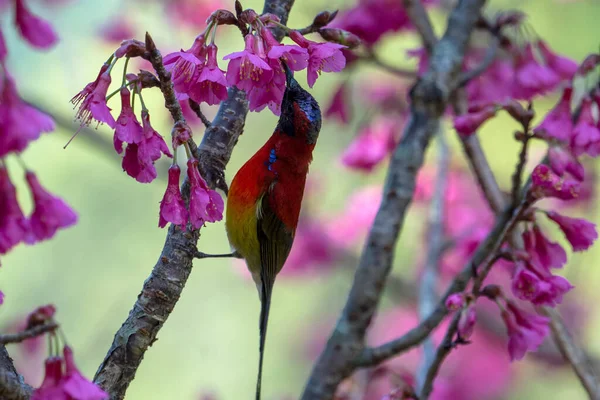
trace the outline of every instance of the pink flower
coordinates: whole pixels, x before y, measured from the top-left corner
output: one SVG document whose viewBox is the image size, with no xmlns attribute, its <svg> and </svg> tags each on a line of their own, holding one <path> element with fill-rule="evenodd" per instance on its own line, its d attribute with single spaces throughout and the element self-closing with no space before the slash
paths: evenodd
<svg viewBox="0 0 600 400">
<path fill-rule="evenodd" d="M 9 153 L 14 152 L 20 153 L 26 148 L 31 141 L 37 140 L 42 132 L 49 132 L 55 130 L 55 124 L 51 117 L 30 106 L 19 97 L 14 80 L 10 76 L 5 69 L 3 83 L 0 83 L 0 159 Z"/>
<path fill-rule="evenodd" d="M 115 121 L 110 112 L 111 110 L 107 105 L 106 98 L 108 89 L 111 83 L 110 68 L 103 65 L 99 75 L 95 82 L 89 84 L 70 101 L 76 106 L 80 106 L 76 114 L 76 118 L 80 120 L 82 125 L 89 125 L 94 118 L 99 123 L 105 123 L 112 128 L 115 129 Z"/>
<path fill-rule="evenodd" d="M 564 80 L 571 80 L 577 71 L 578 67 L 576 62 L 566 57 L 557 55 L 558 54 L 553 53 L 549 47 L 543 40 L 538 40 L 537 45 L 541 53 L 549 67 Z"/>
<path fill-rule="evenodd" d="M 334 43 L 319 43 L 307 40 L 297 31 L 291 31 L 289 35 L 291 39 L 302 47 L 307 49 L 309 56 L 307 74 L 308 85 L 312 88 L 321 72 L 340 72 L 345 66 L 346 60 L 341 50 L 347 46 Z"/>
<path fill-rule="evenodd" d="M 496 115 L 496 106 L 485 106 L 482 110 L 458 116 L 454 118 L 454 127 L 457 132 L 464 138 L 469 136 L 476 132 L 479 127 L 485 122 L 492 117 Z"/>
<path fill-rule="evenodd" d="M 261 35 L 267 46 L 268 50 L 267 54 L 268 58 L 279 60 L 279 59 L 283 60 L 292 71 L 299 71 L 307 68 L 309 55 L 306 49 L 296 45 L 282 45 L 273 37 L 269 29 L 263 27 L 261 30 Z"/>
<path fill-rule="evenodd" d="M 122 41 L 128 39 L 133 38 L 135 34 L 135 30 L 133 24 L 127 19 L 121 16 L 115 16 L 100 28 L 99 33 L 102 39 L 108 42 L 120 43 Z"/>
<path fill-rule="evenodd" d="M 206 65 L 202 68 L 197 81 L 191 87 L 188 93 L 189 97 L 199 103 L 204 102 L 210 105 L 218 104 L 227 98 L 227 82 L 223 71 L 217 66 L 217 46 L 213 44 L 208 46 L 208 59 Z"/>
<path fill-rule="evenodd" d="M 195 40 L 191 48 L 185 51 L 170 53 L 165 56 L 163 61 L 166 69 L 171 73 L 173 85 L 179 100 L 186 100 L 193 86 L 198 80 L 205 63 L 207 52 L 207 48 L 205 43 L 206 39 L 203 35 L 199 35 Z"/>
<path fill-rule="evenodd" d="M 29 234 L 30 229 L 29 222 L 22 212 L 18 202 L 16 189 L 10 180 L 7 169 L 0 166 L 0 254 L 5 254 L 13 247 L 21 242 L 25 241 Z"/>
<path fill-rule="evenodd" d="M 115 131 L 115 138 L 118 142 L 135 143 L 140 143 L 144 137 L 143 129 L 132 109 L 130 91 L 126 88 L 122 88 L 120 93 L 121 97 L 121 112 L 116 122 Z M 118 153 L 122 153 L 122 149 L 119 145 Z"/>
<path fill-rule="evenodd" d="M 180 169 L 177 164 L 173 164 L 169 169 L 168 174 L 168 184 L 163 198 L 160 205 L 159 222 L 159 227 L 163 228 L 169 222 L 180 226 L 181 229 L 185 229 L 185 226 L 188 219 L 188 213 L 180 191 L 179 181 L 180 175 Z"/>
<path fill-rule="evenodd" d="M 564 90 L 560 100 L 551 111 L 547 114 L 542 122 L 534 130 L 535 134 L 545 137 L 554 138 L 564 142 L 569 143 L 571 139 L 573 129 L 573 125 L 570 106 L 572 94 L 572 87 L 569 86 Z"/>
<path fill-rule="evenodd" d="M 466 88 L 468 99 L 471 104 L 483 104 L 502 103 L 513 97 L 511 88 L 515 78 L 515 71 L 512 62 L 508 60 L 496 59 L 486 71 L 479 76 L 468 83 Z M 484 56 L 477 54 L 471 67 L 474 68 L 482 62 Z M 470 60 L 465 57 L 465 64 Z M 472 52 L 467 53 L 472 55 Z"/>
<path fill-rule="evenodd" d="M 582 101 L 579 118 L 573 130 L 571 138 L 571 147 L 573 148 L 574 152 L 578 156 L 585 153 L 593 157 L 600 155 L 600 132 L 596 125 L 592 112 L 592 99 L 586 96 Z"/>
<path fill-rule="evenodd" d="M 15 14 L 15 21 L 20 33 L 32 46 L 43 49 L 47 49 L 53 46 L 58 40 L 58 36 L 52 27 L 48 22 L 33 14 L 27 9 L 24 0 L 15 0 L 15 5 L 16 9 Z"/>
<path fill-rule="evenodd" d="M 78 218 L 76 213 L 61 199 L 52 195 L 41 186 L 35 174 L 30 171 L 26 171 L 26 179 L 32 194 L 34 205 L 34 210 L 30 218 L 31 230 L 36 240 L 41 241 L 53 237 L 58 229 L 68 227 L 76 223 Z"/>
<path fill-rule="evenodd" d="M 220 8 L 226 8 L 227 4 L 221 0 L 178 0 L 164 3 L 166 8 L 167 14 L 169 16 L 173 23 L 177 25 L 184 24 L 194 29 L 205 25 L 208 17 L 210 16 L 212 12 Z"/>
<path fill-rule="evenodd" d="M 69 397 L 69 399 L 78 400 L 102 400 L 108 398 L 108 394 L 92 382 L 84 377 L 78 369 L 74 361 L 73 352 L 69 346 L 64 346 L 63 353 L 66 368 L 65 369 L 65 375 L 62 381 L 62 387 L 64 391 Z"/>
<path fill-rule="evenodd" d="M 235 52 L 225 56 L 223 60 L 230 60 L 227 70 L 227 81 L 229 85 L 234 85 L 239 88 L 248 92 L 253 88 L 261 88 L 271 81 L 273 74 L 272 69 L 266 61 L 266 57 L 261 40 L 250 34 L 245 37 L 245 49 L 240 52 Z"/>
<path fill-rule="evenodd" d="M 557 146 L 550 146 L 548 153 L 548 161 L 551 168 L 557 175 L 562 176 L 567 172 L 580 182 L 584 180 L 585 171 L 583 166 L 571 152 L 570 150 Z"/>
<path fill-rule="evenodd" d="M 570 200 L 578 197 L 580 184 L 576 181 L 568 178 L 561 178 L 552 172 L 548 166 L 544 164 L 537 165 L 532 173 L 532 184 L 531 193 L 536 199 L 547 197 L 555 197 L 562 200 Z"/>
<path fill-rule="evenodd" d="M 190 194 L 190 221 L 194 229 L 198 229 L 203 226 L 205 222 L 215 222 L 221 220 L 224 207 L 224 203 L 222 198 L 216 191 L 209 189 L 206 183 L 199 173 L 198 166 L 198 161 L 193 159 L 189 159 L 187 165 L 187 173 L 191 185 Z"/>
<path fill-rule="evenodd" d="M 474 304 L 470 304 L 467 308 L 463 309 L 459 318 L 458 327 L 457 331 L 460 338 L 464 340 L 468 340 L 472 336 L 474 329 L 477 317 L 476 309 Z"/>
<path fill-rule="evenodd" d="M 143 139 L 139 144 L 130 143 L 126 148 L 122 164 L 123 169 L 130 176 L 134 178 L 141 183 L 147 183 L 151 182 L 158 176 L 154 164 L 163 154 L 171 158 L 172 156 L 167 145 L 161 135 L 153 129 L 150 124 L 149 113 L 143 109 L 142 113 L 143 135 Z"/>
<path fill-rule="evenodd" d="M 542 94 L 554 89 L 560 81 L 560 77 L 549 67 L 539 64 L 535 57 L 532 44 L 528 43 L 522 51 L 522 53 L 518 56 L 515 67 L 516 72 L 513 92 L 513 96 L 518 99 L 528 100 L 537 95 Z"/>
<path fill-rule="evenodd" d="M 0 62 L 4 62 L 8 53 L 4 36 L 1 29 L 0 30 Z"/>
<path fill-rule="evenodd" d="M 574 251 L 583 251 L 588 249 L 598 237 L 595 224 L 583 219 L 566 217 L 554 211 L 545 212 L 549 218 L 556 223 L 563 232 L 565 236 L 570 243 Z"/>
<path fill-rule="evenodd" d="M 278 59 L 269 59 L 268 61 L 273 73 L 270 81 L 266 83 L 264 87 L 254 87 L 248 92 L 249 108 L 250 111 L 260 111 L 267 107 L 276 115 L 280 115 L 281 109 L 280 110 L 286 85 L 286 80 L 285 73 Z"/>
<path fill-rule="evenodd" d="M 373 222 L 381 201 L 382 188 L 377 186 L 370 186 L 361 189 L 350 195 L 343 211 L 332 219 L 328 224 L 329 235 L 336 244 L 341 247 L 349 247 L 355 244 L 367 231 L 371 226 Z"/>
<path fill-rule="evenodd" d="M 346 82 L 339 85 L 334 94 L 332 98 L 330 103 L 325 112 L 325 116 L 338 119 L 342 124 L 348 124 L 350 120 L 350 105 L 347 100 L 347 92 L 346 94 L 347 87 Z"/>
<path fill-rule="evenodd" d="M 536 305 L 547 305 L 552 307 L 562 302 L 563 295 L 574 287 L 563 277 L 553 275 L 549 272 L 538 268 L 535 264 L 519 262 L 512 280 L 512 292 L 518 299 L 529 301 Z"/>
<path fill-rule="evenodd" d="M 2 305 L 4 301 L 4 297 L 5 297 L 4 293 L 0 290 L 0 305 Z"/>
<path fill-rule="evenodd" d="M 398 134 L 398 120 L 390 117 L 379 117 L 361 130 L 356 138 L 348 147 L 342 155 L 342 163 L 347 167 L 371 172 L 374 167 L 384 160 L 395 148 Z"/>
<path fill-rule="evenodd" d="M 45 362 L 45 375 L 42 383 L 40 387 L 34 390 L 31 400 L 70 400 L 66 393 L 64 392 L 61 381 L 63 377 L 62 364 L 62 359 L 59 357 L 50 357 Z"/>
<path fill-rule="evenodd" d="M 511 361 L 522 359 L 527 351 L 536 351 L 550 331 L 548 325 L 550 319 L 540 316 L 527 313 L 521 310 L 511 302 L 507 302 L 508 309 L 502 312 L 502 317 L 507 328 L 507 332 L 509 337 L 508 348 Z"/>
<path fill-rule="evenodd" d="M 563 248 L 557 243 L 549 241 L 543 234 L 537 225 L 533 225 L 533 229 L 524 231 L 522 235 L 525 249 L 531 257 L 531 261 L 547 270 L 551 268 L 560 268 L 567 262 L 567 255 Z"/>
<path fill-rule="evenodd" d="M 445 305 L 448 311 L 456 311 L 463 307 L 464 303 L 464 297 L 463 293 L 455 293 L 447 297 L 445 304 Z"/>
</svg>

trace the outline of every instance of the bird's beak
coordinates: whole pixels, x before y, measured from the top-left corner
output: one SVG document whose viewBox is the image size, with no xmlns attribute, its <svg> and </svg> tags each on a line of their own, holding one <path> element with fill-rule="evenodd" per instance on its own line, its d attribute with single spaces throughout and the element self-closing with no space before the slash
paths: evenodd
<svg viewBox="0 0 600 400">
<path fill-rule="evenodd" d="M 293 72 L 291 70 L 284 61 L 281 61 L 286 75 L 286 83 L 288 87 L 290 87 L 296 82 L 293 76 Z"/>
</svg>

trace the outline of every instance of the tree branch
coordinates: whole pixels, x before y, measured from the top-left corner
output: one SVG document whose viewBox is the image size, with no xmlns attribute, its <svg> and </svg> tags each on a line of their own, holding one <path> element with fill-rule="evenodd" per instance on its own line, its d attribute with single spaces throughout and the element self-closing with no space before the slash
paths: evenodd
<svg viewBox="0 0 600 400">
<path fill-rule="evenodd" d="M 141 292 L 128 317 L 116 334 L 112 344 L 94 379 L 97 384 L 110 394 L 111 400 L 123 399 L 127 388 L 133 379 L 146 351 L 157 339 L 157 334 L 171 313 L 181 294 L 191 271 L 200 231 L 192 229 L 185 231 L 171 224 L 161 254 L 149 277 L 145 281 Z M 211 188 L 226 187 L 224 170 L 231 156 L 234 147 L 243 129 L 248 109 L 245 93 L 235 88 L 229 88 L 228 99 L 222 102 L 215 118 L 210 127 L 206 130 L 203 140 L 195 152 L 203 177 Z M 174 119 L 175 124 L 184 122 L 178 102 L 168 93 L 173 90 L 169 75 L 157 71 L 166 104 Z M 283 23 L 287 21 L 288 13 L 294 1 L 290 0 L 266 0 L 265 11 L 276 13 Z M 187 198 L 189 194 L 189 183 L 185 179 L 182 188 L 182 194 Z"/>
<path fill-rule="evenodd" d="M 17 333 L 11 334 L 6 334 L 0 335 L 0 344 L 19 343 L 25 340 L 39 336 L 49 332 L 51 332 L 58 328 L 58 324 L 54 322 L 50 322 L 45 324 L 37 326 L 31 328 Z"/>
<path fill-rule="evenodd" d="M 438 300 L 436 290 L 440 260 L 444 244 L 444 220 L 445 212 L 444 208 L 447 176 L 447 172 L 449 168 L 449 149 L 444 134 L 440 133 L 438 137 L 439 153 L 437 161 L 437 174 L 434 192 L 429 209 L 429 214 L 427 242 L 428 243 L 427 258 L 421 281 L 419 291 L 418 308 L 420 319 L 424 320 L 432 313 Z M 423 343 L 423 360 L 417 375 L 416 383 L 417 393 L 421 393 L 429 369 L 433 362 L 436 355 L 435 348 L 432 338 L 428 337 Z"/>
<path fill-rule="evenodd" d="M 426 11 L 421 1 L 419 0 L 403 0 L 404 7 L 411 21 L 415 26 L 421 38 L 424 47 L 429 55 L 432 51 L 437 42 L 437 39 L 431 23 Z"/>
<path fill-rule="evenodd" d="M 356 368 L 355 359 L 363 351 L 365 334 L 377 307 L 391 267 L 396 242 L 414 192 L 416 175 L 422 165 L 425 151 L 432 136 L 438 131 L 441 118 L 451 94 L 455 88 L 467 43 L 485 0 L 462 0 L 450 16 L 446 33 L 433 49 L 429 70 L 411 89 L 411 116 L 400 143 L 392 156 L 381 204 L 366 242 L 348 299 L 337 325 L 312 372 L 301 399 L 329 399 L 333 397 L 338 384 Z"/>
<path fill-rule="evenodd" d="M 0 344 L 0 398 L 4 400 L 28 400 L 32 394 L 33 388 L 24 383 L 23 377 L 18 374 L 8 353 L 4 344 Z"/>
</svg>

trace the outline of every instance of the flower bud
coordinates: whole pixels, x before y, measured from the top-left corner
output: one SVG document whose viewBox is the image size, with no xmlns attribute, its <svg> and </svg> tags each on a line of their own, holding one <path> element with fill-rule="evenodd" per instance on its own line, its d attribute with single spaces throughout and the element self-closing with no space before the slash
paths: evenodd
<svg viewBox="0 0 600 400">
<path fill-rule="evenodd" d="M 124 56 L 132 58 L 133 57 L 142 57 L 146 51 L 146 47 L 144 43 L 140 41 L 133 39 L 129 39 L 123 41 L 118 49 L 116 50 L 115 55 L 118 59 Z"/>
<path fill-rule="evenodd" d="M 313 21 L 312 25 L 317 28 L 321 28 L 325 26 L 331 22 L 336 16 L 338 12 L 337 10 L 333 12 L 325 11 L 323 11 L 316 15 Z"/>
<path fill-rule="evenodd" d="M 346 46 L 351 49 L 355 48 L 361 44 L 361 41 L 359 37 L 347 31 L 341 29 L 335 28 L 321 28 L 319 31 L 320 36 L 327 41 L 332 42 L 338 43 Z"/>
<path fill-rule="evenodd" d="M 233 13 L 227 10 L 222 9 L 218 9 L 212 13 L 209 17 L 206 22 L 208 25 L 211 21 L 215 21 L 217 25 L 237 25 L 237 20 Z"/>
</svg>

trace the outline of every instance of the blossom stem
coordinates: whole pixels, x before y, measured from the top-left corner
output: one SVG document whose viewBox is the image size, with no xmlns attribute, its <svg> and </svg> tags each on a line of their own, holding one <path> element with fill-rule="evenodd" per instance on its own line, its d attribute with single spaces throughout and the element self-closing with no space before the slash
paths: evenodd
<svg viewBox="0 0 600 400">
<path fill-rule="evenodd" d="M 46 333 L 53 332 L 58 328 L 58 324 L 55 322 L 48 322 L 48 323 L 30 328 L 17 333 L 11 334 L 4 334 L 0 335 L 0 344 L 19 343 L 25 340 L 40 336 Z"/>
<path fill-rule="evenodd" d="M 128 87 L 140 81 L 138 80 L 140 79 L 134 79 L 128 83 L 124 84 L 112 92 L 106 97 L 106 101 L 110 100 L 113 97 L 120 92 L 123 88 Z"/>
<path fill-rule="evenodd" d="M 187 142 L 184 142 L 183 145 L 185 149 L 188 159 L 193 159 L 196 157 L 194 157 L 189 145 Z"/>
<path fill-rule="evenodd" d="M 126 80 L 127 70 L 130 58 L 131 57 L 126 57 L 124 64 L 123 74 L 121 87 L 122 87 L 126 84 Z"/>
</svg>

